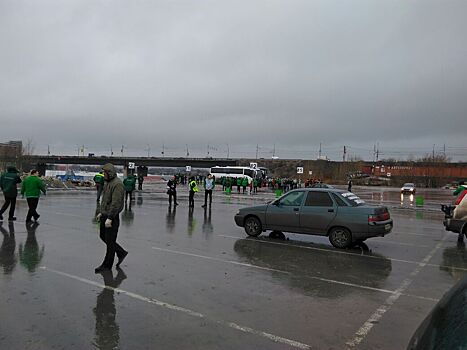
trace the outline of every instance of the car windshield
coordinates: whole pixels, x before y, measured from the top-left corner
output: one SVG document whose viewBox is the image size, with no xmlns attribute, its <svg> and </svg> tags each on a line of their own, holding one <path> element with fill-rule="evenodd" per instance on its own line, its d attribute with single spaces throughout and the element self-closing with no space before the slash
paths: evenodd
<svg viewBox="0 0 467 350">
<path fill-rule="evenodd" d="M 405 187 L 414 187 L 414 184 L 412 183 L 406 183 L 402 186 Z"/>
<path fill-rule="evenodd" d="M 365 201 L 364 201 L 358 197 L 358 196 L 351 192 L 344 192 L 346 193 L 341 193 L 340 195 L 345 198 L 348 203 L 352 206 L 360 206 L 365 204 Z"/>
</svg>

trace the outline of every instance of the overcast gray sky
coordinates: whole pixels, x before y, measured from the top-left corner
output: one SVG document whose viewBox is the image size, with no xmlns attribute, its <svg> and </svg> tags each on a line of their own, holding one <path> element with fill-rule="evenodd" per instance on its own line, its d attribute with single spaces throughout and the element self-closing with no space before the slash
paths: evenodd
<svg viewBox="0 0 467 350">
<path fill-rule="evenodd" d="M 467 160 L 467 40 L 467 0 L 414 1 L 402 0 L 335 1 L 331 0 L 165 1 L 45 1 L 0 0 L 0 141 L 33 139 L 36 153 L 46 153 L 48 144 L 53 154 L 76 154 L 78 145 L 85 145 L 86 152 L 109 154 L 111 144 L 116 155 L 125 144 L 124 154 L 145 155 L 159 156 L 164 143 L 166 155 L 184 156 L 187 144 L 191 156 L 206 156 L 209 143 L 211 156 L 234 156 L 255 156 L 258 143 L 260 157 L 271 157 L 275 143 L 275 156 L 298 158 L 316 158 L 321 141 L 324 154 L 333 159 L 341 159 L 344 144 L 350 154 L 372 159 L 373 144 L 379 142 L 382 157 L 403 157 L 431 152 L 434 144 L 437 153 L 444 149 L 456 160 Z"/>
</svg>

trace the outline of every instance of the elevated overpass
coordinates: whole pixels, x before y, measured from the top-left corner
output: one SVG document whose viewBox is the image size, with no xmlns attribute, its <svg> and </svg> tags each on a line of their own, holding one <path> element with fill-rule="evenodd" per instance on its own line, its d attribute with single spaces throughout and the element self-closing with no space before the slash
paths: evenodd
<svg viewBox="0 0 467 350">
<path fill-rule="evenodd" d="M 234 166 L 238 164 L 238 160 L 217 158 L 192 158 L 148 157 L 123 157 L 91 156 L 65 156 L 43 155 L 32 155 L 28 156 L 23 156 L 19 159 L 15 157 L 3 157 L 2 161 L 15 163 L 19 162 L 25 165 L 48 164 L 66 164 L 70 165 L 74 164 L 85 165 L 103 165 L 107 163 L 111 163 L 115 165 L 126 166 L 131 162 L 136 164 L 136 166 L 157 167 L 181 167 L 190 166 L 193 168 L 209 168 L 215 166 Z"/>
</svg>

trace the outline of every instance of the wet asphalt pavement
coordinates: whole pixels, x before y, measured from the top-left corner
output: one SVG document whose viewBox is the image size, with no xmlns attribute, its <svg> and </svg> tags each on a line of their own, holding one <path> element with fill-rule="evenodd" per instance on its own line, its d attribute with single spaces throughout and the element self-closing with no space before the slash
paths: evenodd
<svg viewBox="0 0 467 350">
<path fill-rule="evenodd" d="M 98 237 L 98 226 L 93 220 L 95 209 L 95 193 L 53 193 L 41 200 L 38 208 L 40 225 L 25 225 L 26 203 L 20 199 L 16 215 L 19 221 L 12 223 L 4 222 L 0 227 L 0 349 L 346 349 L 404 349 L 416 328 L 442 295 L 467 272 L 467 253 L 465 245 L 457 243 L 457 235 L 444 231 L 441 211 L 393 209 L 394 231 L 387 237 L 368 239 L 367 247 L 342 250 L 334 249 L 325 237 L 287 234 L 287 240 L 272 239 L 266 233 L 255 239 L 247 238 L 243 230 L 235 225 L 233 217 L 238 208 L 256 203 L 251 196 L 235 195 L 230 198 L 216 191 L 211 211 L 200 208 L 202 193 L 197 195 L 194 212 L 188 210 L 186 192 L 179 192 L 180 207 L 169 209 L 166 196 L 161 188 L 136 194 L 132 210 L 122 212 L 118 241 L 129 253 L 120 270 L 95 275 L 93 270 L 103 259 L 105 247 Z M 399 193 L 369 199 L 374 190 L 355 187 L 354 192 L 366 199 L 397 204 Z M 432 208 L 449 197 L 442 194 L 433 196 Z M 256 197 L 260 203 L 271 196 L 266 194 Z M 401 207 L 410 207 L 410 201 Z"/>
</svg>

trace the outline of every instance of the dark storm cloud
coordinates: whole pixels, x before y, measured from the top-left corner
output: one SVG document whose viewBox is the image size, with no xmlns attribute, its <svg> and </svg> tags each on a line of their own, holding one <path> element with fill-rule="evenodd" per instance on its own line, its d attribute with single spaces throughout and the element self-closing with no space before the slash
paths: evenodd
<svg viewBox="0 0 467 350">
<path fill-rule="evenodd" d="M 464 43 L 467 26 L 464 18 L 467 8 L 465 1 L 349 1 L 165 1 L 161 2 L 117 1 L 0 1 L 0 40 L 2 47 L 0 58 L 0 114 L 2 121 L 1 140 L 33 138 L 39 151 L 51 144 L 53 149 L 72 153 L 78 145 L 85 144 L 90 151 L 105 153 L 113 144 L 115 149 L 124 144 L 135 152 L 142 152 L 149 143 L 154 151 L 164 143 L 183 155 L 186 144 L 205 155 L 207 142 L 219 150 L 229 144 L 240 153 L 249 151 L 259 144 L 268 149 L 275 143 L 285 156 L 294 156 L 294 150 L 316 150 L 320 142 L 337 151 L 343 145 L 354 145 L 365 158 L 376 141 L 390 148 L 404 143 L 405 147 L 429 147 L 445 143 L 465 146 L 466 106 L 466 66 L 467 48 Z"/>
</svg>

